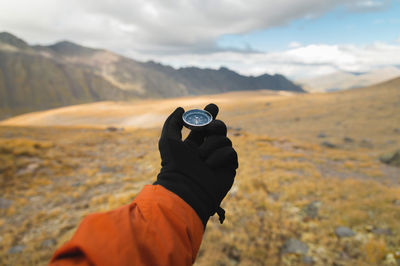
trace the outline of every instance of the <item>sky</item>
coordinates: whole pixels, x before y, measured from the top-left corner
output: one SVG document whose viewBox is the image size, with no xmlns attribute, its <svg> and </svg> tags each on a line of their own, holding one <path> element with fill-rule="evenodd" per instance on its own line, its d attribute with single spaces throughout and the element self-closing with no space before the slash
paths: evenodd
<svg viewBox="0 0 400 266">
<path fill-rule="evenodd" d="M 390 66 L 400 66 L 400 0 L 194 0 L 34 0 L 0 0 L 0 31 L 6 31 L 16 35 L 31 44 L 50 44 L 63 40 L 69 40 L 89 47 L 102 48 L 142 61 L 152 60 L 176 67 L 193 66 L 213 68 L 227 67 L 245 75 L 273 74 L 278 73 L 285 75 L 292 79 L 299 79 L 328 74 L 338 71 L 357 72 L 366 72 Z"/>
</svg>

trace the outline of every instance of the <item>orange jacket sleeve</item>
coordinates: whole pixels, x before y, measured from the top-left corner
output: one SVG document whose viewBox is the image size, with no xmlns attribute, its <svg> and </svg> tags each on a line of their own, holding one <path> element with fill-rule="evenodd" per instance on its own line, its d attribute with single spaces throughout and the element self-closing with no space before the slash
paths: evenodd
<svg viewBox="0 0 400 266">
<path fill-rule="evenodd" d="M 178 196 L 161 186 L 157 185 L 147 185 L 137 196 L 131 204 L 108 212 L 92 214 L 84 218 L 71 240 L 66 243 L 56 251 L 51 260 L 49 265 L 174 265 L 189 265 L 193 264 L 200 246 L 203 233 L 203 224 L 193 209 Z"/>
</svg>

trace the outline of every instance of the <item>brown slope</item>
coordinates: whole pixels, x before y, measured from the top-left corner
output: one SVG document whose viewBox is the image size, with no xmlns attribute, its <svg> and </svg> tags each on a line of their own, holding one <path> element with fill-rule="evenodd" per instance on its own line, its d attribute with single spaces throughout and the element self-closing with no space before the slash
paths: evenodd
<svg viewBox="0 0 400 266">
<path fill-rule="evenodd" d="M 301 88 L 280 75 L 262 75 L 258 77 L 245 77 L 225 68 L 217 70 L 194 68 L 196 67 L 178 69 L 151 62 L 143 63 L 103 50 L 84 47 L 67 41 L 63 41 L 49 46 L 30 46 L 22 40 L 8 33 L 0 33 L 0 97 L 0 119 L 9 116 L 25 112 L 40 110 L 69 105 L 104 100 L 123 100 L 135 98 L 161 98 L 216 93 L 241 90 L 258 90 L 265 89 L 304 92 Z"/>
<path fill-rule="evenodd" d="M 106 80 L 89 70 L 64 63 L 38 54 L 34 52 L 17 50 L 19 51 L 0 51 L 0 111 L 5 115 L 11 115 L 36 110 L 40 110 L 81 103 L 105 100 L 122 100 L 129 96 L 134 97 L 133 93 L 123 91 Z"/>
<path fill-rule="evenodd" d="M 43 126 L 52 125 L 97 126 L 105 127 L 111 125 L 122 127 L 160 127 L 166 117 L 177 105 L 186 108 L 200 108 L 210 102 L 216 102 L 221 108 L 221 118 L 225 120 L 233 127 L 260 134 L 266 134 L 278 137 L 283 136 L 315 142 L 329 141 L 338 145 L 344 145 L 344 137 L 353 139 L 354 143 L 360 143 L 364 140 L 380 146 L 389 148 L 400 141 L 398 132 L 400 123 L 400 78 L 366 88 L 326 94 L 296 94 L 284 95 L 266 91 L 240 92 L 190 97 L 129 102 L 104 102 L 92 104 L 75 106 L 20 116 L 4 121 L 1 125 L 39 125 Z M 323 138 L 316 137 L 321 133 L 327 137 Z"/>
</svg>

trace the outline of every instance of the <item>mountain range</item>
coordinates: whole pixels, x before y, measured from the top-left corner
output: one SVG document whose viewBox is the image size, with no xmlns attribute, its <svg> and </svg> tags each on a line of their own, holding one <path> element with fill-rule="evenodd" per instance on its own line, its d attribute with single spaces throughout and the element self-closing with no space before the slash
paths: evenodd
<svg viewBox="0 0 400 266">
<path fill-rule="evenodd" d="M 341 90 L 366 87 L 386 81 L 395 78 L 400 77 L 400 68 L 395 66 L 389 66 L 367 72 L 358 73 L 350 72 L 340 71 L 325 75 L 321 76 L 313 77 L 295 81 L 299 84 L 301 84 L 304 89 L 309 92 L 329 92 Z"/>
<path fill-rule="evenodd" d="M 162 98 L 192 95 L 211 94 L 231 91 L 248 90 L 280 90 L 298 92 L 305 92 L 302 88 L 279 74 L 271 75 L 266 74 L 258 76 L 244 76 L 224 67 L 217 70 L 188 67 L 177 69 L 151 61 L 147 62 L 140 62 L 106 50 L 89 48 L 71 42 L 65 41 L 46 46 L 40 45 L 30 45 L 23 40 L 7 32 L 1 32 L 0 37 L 0 118 L 6 117 L 21 113 L 95 101 L 112 100 L 116 101 L 139 98 Z"/>
</svg>

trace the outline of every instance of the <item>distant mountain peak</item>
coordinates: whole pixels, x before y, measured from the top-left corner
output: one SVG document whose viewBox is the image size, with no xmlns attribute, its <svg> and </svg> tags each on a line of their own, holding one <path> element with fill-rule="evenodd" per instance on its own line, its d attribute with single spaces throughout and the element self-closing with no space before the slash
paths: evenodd
<svg viewBox="0 0 400 266">
<path fill-rule="evenodd" d="M 66 56 L 76 56 L 89 55 L 99 50 L 91 48 L 90 48 L 82 46 L 72 42 L 65 40 L 63 40 L 47 47 L 57 53 Z"/>
<path fill-rule="evenodd" d="M 140 98 L 157 98 L 220 93 L 232 91 L 267 90 L 280 90 L 298 92 L 304 92 L 302 88 L 281 76 L 273 76 L 266 74 L 259 76 L 248 76 L 240 74 L 223 66 L 218 69 L 213 68 L 185 67 L 177 68 L 152 61 L 144 63 L 112 53 L 106 50 L 89 48 L 66 40 L 49 45 L 37 45 L 31 46 L 22 40 L 8 33 L 0 33 L 0 117 L 7 115 L 68 105 L 105 100 L 124 100 Z M 28 47 L 23 49 L 16 47 Z"/>
<path fill-rule="evenodd" d="M 350 74 L 354 76 L 360 76 L 365 74 L 368 72 L 347 72 Z"/>
<path fill-rule="evenodd" d="M 218 69 L 221 71 L 232 71 L 230 69 L 224 66 L 222 66 Z"/>
<path fill-rule="evenodd" d="M 12 46 L 22 49 L 30 48 L 29 47 L 29 45 L 23 40 L 10 33 L 6 32 L 0 32 L 0 42 L 5 43 Z"/>
</svg>

